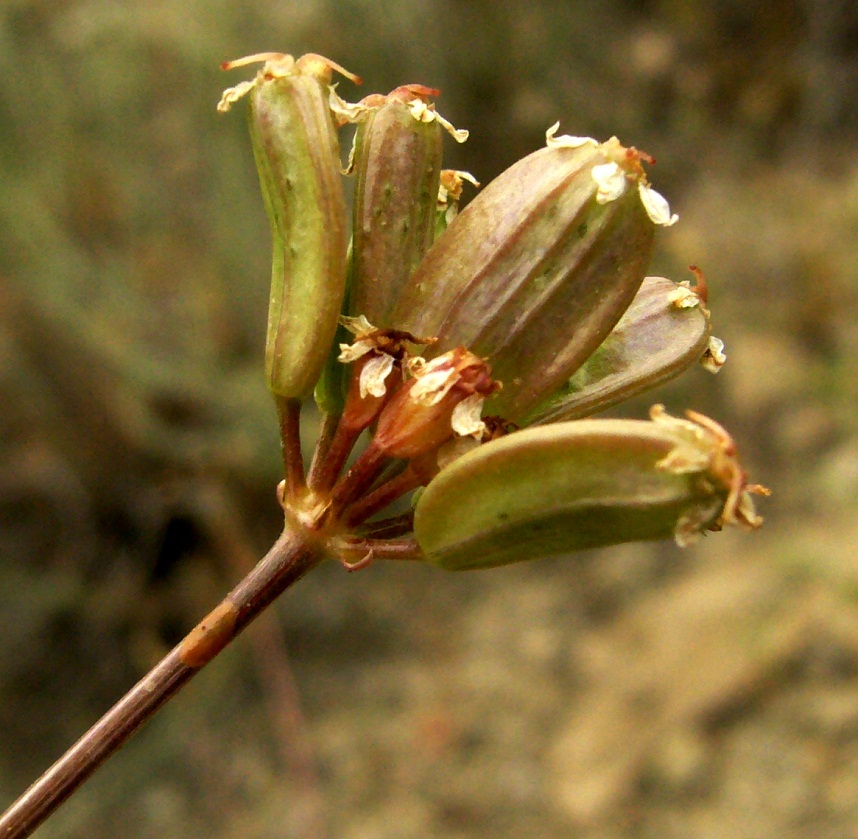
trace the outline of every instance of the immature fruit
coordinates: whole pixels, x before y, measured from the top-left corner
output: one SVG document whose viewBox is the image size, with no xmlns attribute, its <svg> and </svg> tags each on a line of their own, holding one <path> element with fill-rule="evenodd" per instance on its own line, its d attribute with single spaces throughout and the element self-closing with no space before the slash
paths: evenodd
<svg viewBox="0 0 858 839">
<path fill-rule="evenodd" d="M 348 236 L 347 213 L 341 178 L 338 134 L 330 106 L 331 62 L 311 54 L 295 61 L 289 56 L 265 56 L 268 60 L 254 81 L 226 92 L 221 109 L 245 93 L 250 93 L 250 132 L 265 205 L 270 220 L 273 243 L 272 277 L 266 345 L 266 373 L 269 387 L 276 395 L 301 399 L 310 395 L 323 367 L 334 338 L 345 289 Z"/>
<path fill-rule="evenodd" d="M 704 303 L 688 288 L 663 277 L 647 277 L 626 312 L 605 340 L 568 381 L 564 387 L 536 409 L 526 420 L 526 424 L 540 424 L 580 418 L 605 409 L 671 379 L 702 359 L 709 343 L 709 318 Z"/>
<path fill-rule="evenodd" d="M 379 107 L 369 112 L 357 129 L 354 154 L 355 190 L 353 209 L 352 276 L 349 294 L 349 312 L 384 327 L 389 326 L 389 314 L 399 292 L 433 242 L 442 158 L 442 129 L 426 99 L 438 91 L 415 84 L 395 89 Z"/>
<path fill-rule="evenodd" d="M 449 570 L 483 568 L 630 541 L 675 538 L 681 545 L 693 541 L 702 531 L 730 523 L 756 528 L 760 523 L 747 494 L 762 489 L 748 486 L 731 441 L 716 424 L 702 417 L 697 421 L 669 417 L 656 405 L 652 421 L 624 420 L 585 420 L 524 429 L 477 448 L 445 467 L 428 485 L 416 504 L 414 534 L 428 561 Z"/>
<path fill-rule="evenodd" d="M 490 360 L 495 375 L 505 385 L 486 408 L 515 422 L 559 388 L 603 341 L 635 296 L 651 257 L 655 223 L 669 224 L 676 220 L 649 200 L 664 201 L 647 186 L 639 152 L 622 147 L 616 139 L 600 144 L 586 138 L 550 138 L 550 146 L 524 158 L 496 178 L 458 215 L 433 246 L 401 294 L 392 316 L 393 327 L 439 338 L 429 355 L 461 345 Z"/>
</svg>

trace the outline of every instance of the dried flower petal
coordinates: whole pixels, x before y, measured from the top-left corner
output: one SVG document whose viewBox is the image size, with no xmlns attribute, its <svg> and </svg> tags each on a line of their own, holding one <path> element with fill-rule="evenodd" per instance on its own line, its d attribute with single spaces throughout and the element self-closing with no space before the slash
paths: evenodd
<svg viewBox="0 0 858 839">
<path fill-rule="evenodd" d="M 361 79 L 335 62 L 322 56 L 312 53 L 306 54 L 295 60 L 291 55 L 273 52 L 266 52 L 250 55 L 221 64 L 222 69 L 229 70 L 261 62 L 265 62 L 253 80 L 242 82 L 235 86 L 224 91 L 217 107 L 218 112 L 227 112 L 233 104 L 263 82 L 300 75 L 312 76 L 324 84 L 329 84 L 333 70 L 357 84 L 361 84 Z"/>
<path fill-rule="evenodd" d="M 465 129 L 456 129 L 448 120 L 443 117 L 436 111 L 434 106 L 417 97 L 407 104 L 412 115 L 417 121 L 424 122 L 429 122 L 436 121 L 459 143 L 465 142 L 469 136 L 469 132 Z"/>
<path fill-rule="evenodd" d="M 691 287 L 690 281 L 685 280 L 678 283 L 676 287 L 668 296 L 668 302 L 678 308 L 691 308 L 698 307 L 701 303 L 700 297 L 696 293 Z"/>
<path fill-rule="evenodd" d="M 769 495 L 770 491 L 765 487 L 747 484 L 747 477 L 737 458 L 735 443 L 726 430 L 712 419 L 693 411 L 686 411 L 687 419 L 673 417 L 666 413 L 662 404 L 651 407 L 650 416 L 655 423 L 671 431 L 677 438 L 676 444 L 669 454 L 656 464 L 657 468 L 677 475 L 701 473 L 715 482 L 727 495 L 718 519 L 710 529 L 718 529 L 727 524 L 752 529 L 759 528 L 764 520 L 756 513 L 751 494 Z M 682 522 L 682 532 L 677 531 L 677 541 L 681 544 L 689 544 L 693 537 L 687 528 L 688 522 Z"/>
<path fill-rule="evenodd" d="M 371 324 L 365 315 L 362 314 L 355 317 L 347 316 L 340 316 L 339 321 L 346 329 L 360 339 L 377 332 L 377 328 Z"/>
<path fill-rule="evenodd" d="M 596 201 L 601 204 L 606 204 L 619 198 L 625 192 L 627 185 L 626 173 L 622 170 L 616 162 L 613 161 L 603 164 L 592 167 L 592 176 L 597 185 Z"/>
<path fill-rule="evenodd" d="M 255 80 L 247 80 L 223 91 L 221 98 L 218 103 L 217 110 L 222 113 L 228 112 L 233 104 L 242 98 L 257 85 Z"/>
<path fill-rule="evenodd" d="M 672 226 L 679 218 L 677 214 L 671 214 L 669 205 L 666 199 L 659 193 L 643 181 L 639 181 L 639 188 L 640 198 L 649 217 L 654 224 L 664 226 Z"/>
<path fill-rule="evenodd" d="M 714 374 L 717 374 L 728 358 L 724 352 L 724 342 L 716 337 L 711 336 L 709 340 L 708 347 L 701 360 L 702 366 L 708 371 Z"/>
<path fill-rule="evenodd" d="M 481 414 L 484 402 L 484 397 L 478 394 L 473 394 L 462 401 L 453 410 L 451 423 L 453 431 L 459 436 L 464 437 L 469 436 L 478 440 L 486 429 L 486 425 L 481 418 Z"/>
<path fill-rule="evenodd" d="M 458 202 L 461 197 L 464 182 L 466 181 L 478 188 L 482 185 L 473 175 L 466 171 L 456 170 L 441 170 L 438 198 L 438 210 L 444 209 L 452 202 Z"/>
<path fill-rule="evenodd" d="M 588 145 L 598 146 L 598 142 L 594 138 L 568 135 L 555 136 L 561 122 L 557 121 L 546 131 L 546 147 L 569 148 L 580 148 L 581 146 Z"/>
<path fill-rule="evenodd" d="M 459 347 L 422 365 L 408 364 L 415 377 L 406 382 L 395 392 L 379 417 L 377 429 L 371 445 L 389 457 L 412 459 L 438 448 L 449 440 L 457 431 L 468 434 L 476 432 L 479 418 L 473 415 L 478 404 L 471 398 L 476 395 L 481 399 L 499 389 L 500 384 L 491 378 L 491 369 L 485 361 L 467 350 Z M 466 401 L 468 405 L 456 412 L 457 405 Z"/>
<path fill-rule="evenodd" d="M 338 357 L 338 361 L 344 363 L 351 363 L 362 357 L 376 348 L 375 342 L 370 339 L 365 339 L 356 341 L 351 345 L 343 343 L 339 344 L 340 352 Z"/>
<path fill-rule="evenodd" d="M 422 366 L 417 380 L 411 390 L 411 398 L 419 404 L 426 406 L 434 405 L 441 401 L 461 377 L 457 369 L 450 365 L 449 358 L 445 355 L 434 359 Z"/>
<path fill-rule="evenodd" d="M 392 356 L 385 353 L 380 354 L 366 361 L 360 373 L 360 397 L 365 398 L 369 395 L 376 397 L 381 397 L 385 395 L 386 391 L 385 381 L 393 370 L 395 360 Z"/>
<path fill-rule="evenodd" d="M 350 103 L 340 97 L 336 91 L 336 87 L 332 85 L 329 90 L 329 107 L 331 111 L 337 119 L 339 125 L 343 125 L 347 123 L 359 123 L 365 119 L 368 114 L 376 109 L 361 102 L 355 103 Z"/>
</svg>

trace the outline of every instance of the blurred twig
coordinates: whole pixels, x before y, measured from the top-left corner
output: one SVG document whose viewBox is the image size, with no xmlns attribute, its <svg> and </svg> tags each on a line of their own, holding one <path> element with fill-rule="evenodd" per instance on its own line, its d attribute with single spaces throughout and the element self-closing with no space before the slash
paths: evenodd
<svg viewBox="0 0 858 839">
<path fill-rule="evenodd" d="M 0 836 L 4 839 L 22 839 L 28 836 L 88 778 L 109 757 L 114 753 L 186 683 L 204 666 L 226 648 L 237 635 L 287 588 L 299 579 L 319 561 L 319 557 L 298 537 L 287 528 L 261 561 L 175 648 L 92 727 L 0 817 Z"/>
<path fill-rule="evenodd" d="M 261 617 L 253 631 L 247 636 L 260 682 L 279 757 L 293 783 L 294 790 L 303 803 L 302 813 L 294 816 L 290 835 L 300 839 L 325 839 L 328 835 L 324 814 L 324 799 L 321 793 L 314 754 L 300 705 L 300 697 L 289 661 L 287 646 L 276 613 L 270 612 Z M 194 505 L 200 516 L 211 546 L 228 571 L 243 575 L 254 565 L 255 557 L 250 538 L 232 500 L 228 498 L 221 486 L 210 484 L 195 492 Z"/>
</svg>

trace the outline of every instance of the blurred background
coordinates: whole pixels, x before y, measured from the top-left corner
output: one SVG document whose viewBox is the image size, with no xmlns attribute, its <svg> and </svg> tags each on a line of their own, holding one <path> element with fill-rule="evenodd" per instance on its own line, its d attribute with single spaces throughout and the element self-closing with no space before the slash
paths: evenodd
<svg viewBox="0 0 858 839">
<path fill-rule="evenodd" d="M 613 134 L 659 159 L 650 176 L 682 221 L 660 235 L 653 272 L 681 280 L 696 263 L 709 279 L 714 334 L 725 340 L 729 361 L 717 378 L 700 370 L 622 409 L 635 417 L 660 400 L 674 413 L 691 406 L 721 420 L 735 435 L 752 476 L 775 492 L 760 504 L 767 526 L 752 535 L 723 532 L 684 552 L 668 544 L 633 546 L 461 576 L 381 562 L 353 576 L 332 563 L 314 572 L 180 695 L 38 832 L 39 837 L 294 837 L 300 839 L 459 837 L 855 837 L 858 790 L 858 256 L 858 7 L 844 0 L 582 0 L 574 2 L 231 0 L 6 0 L 0 7 L 0 732 L 0 793 L 4 807 L 210 609 L 278 535 L 276 422 L 261 372 L 270 243 L 243 118 L 214 111 L 220 92 L 254 72 L 220 73 L 219 62 L 259 51 L 320 52 L 363 76 L 365 87 L 339 86 L 347 100 L 414 81 L 443 89 L 438 109 L 472 138 L 449 152 L 445 165 L 468 170 L 484 183 L 543 142 L 545 128 L 559 118 L 562 132 L 605 138 Z"/>
</svg>

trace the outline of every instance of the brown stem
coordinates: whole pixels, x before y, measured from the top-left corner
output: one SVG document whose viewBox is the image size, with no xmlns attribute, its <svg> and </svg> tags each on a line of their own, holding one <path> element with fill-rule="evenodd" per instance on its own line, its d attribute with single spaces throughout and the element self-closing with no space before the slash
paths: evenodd
<svg viewBox="0 0 858 839">
<path fill-rule="evenodd" d="M 28 836 L 88 778 L 102 763 L 122 746 L 138 729 L 208 662 L 222 651 L 241 631 L 285 590 L 320 561 L 320 557 L 310 549 L 302 538 L 287 528 L 266 555 L 217 607 L 192 630 L 180 643 L 93 726 L 0 817 L 0 839 L 21 839 Z"/>
<path fill-rule="evenodd" d="M 363 451 L 348 471 L 336 484 L 330 494 L 330 512 L 332 516 L 339 517 L 343 509 L 351 503 L 371 486 L 384 468 L 388 459 L 387 455 L 370 443 L 369 447 Z"/>
<path fill-rule="evenodd" d="M 326 413 L 322 419 L 319 435 L 307 477 L 307 484 L 312 490 L 319 485 L 319 478 L 325 463 L 340 420 L 340 414 Z"/>
<path fill-rule="evenodd" d="M 345 524 L 350 527 L 358 525 L 402 496 L 420 486 L 424 483 L 423 476 L 410 467 L 404 471 L 360 498 L 348 507 L 342 517 Z"/>
<path fill-rule="evenodd" d="M 326 839 L 328 833 L 325 825 L 324 808 L 314 753 L 301 709 L 299 693 L 289 661 L 288 650 L 276 610 L 272 609 L 261 615 L 247 636 L 267 707 L 271 730 L 283 764 L 300 793 L 302 804 L 291 825 L 284 825 L 284 830 L 292 835 L 306 839 Z M 196 491 L 194 501 L 205 526 L 207 535 L 216 551 L 236 577 L 246 574 L 256 561 L 249 537 L 234 504 L 219 484 L 209 484 Z"/>
<path fill-rule="evenodd" d="M 387 560 L 424 561 L 425 558 L 415 539 L 370 539 L 360 538 L 344 540 L 337 548 L 339 558 L 349 571 L 359 570 L 367 566 L 374 560 L 378 559 Z M 356 560 L 352 561 L 349 556 L 355 556 Z"/>
<path fill-rule="evenodd" d="M 286 498 L 294 498 L 301 494 L 305 487 L 304 469 L 300 433 L 300 422 L 301 404 L 300 400 L 277 396 L 276 401 L 278 413 L 286 483 Z"/>
<path fill-rule="evenodd" d="M 341 417 L 323 458 L 313 476 L 313 480 L 310 486 L 314 491 L 322 493 L 329 491 L 339 476 L 355 444 L 361 433 L 362 429 L 356 429 L 346 424 Z"/>
<path fill-rule="evenodd" d="M 368 524 L 361 528 L 361 537 L 368 539 L 395 539 L 412 533 L 414 528 L 414 514 L 413 510 L 405 513 Z"/>
</svg>

